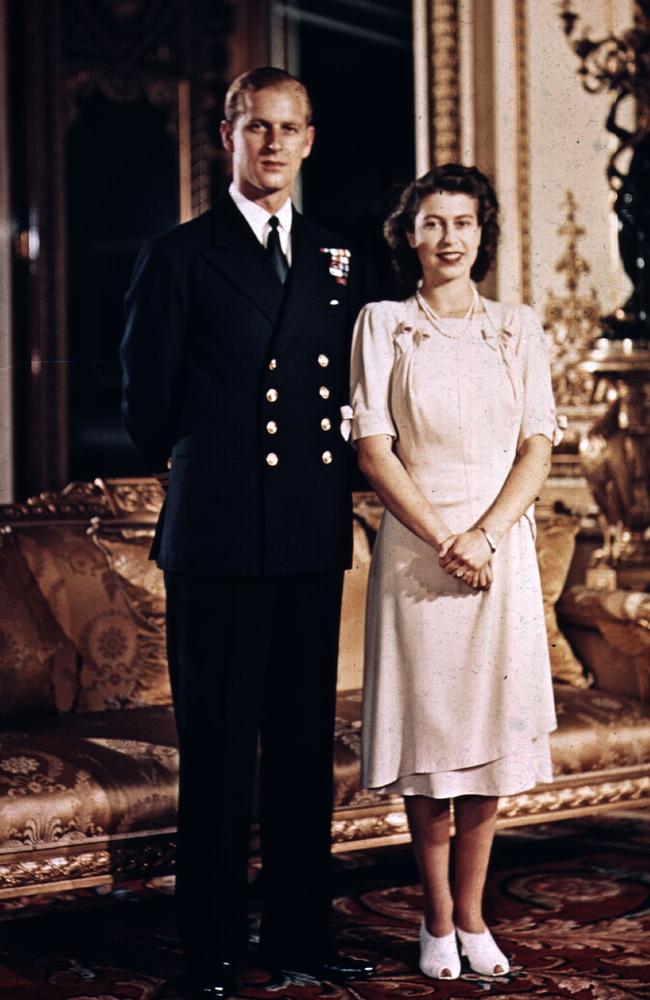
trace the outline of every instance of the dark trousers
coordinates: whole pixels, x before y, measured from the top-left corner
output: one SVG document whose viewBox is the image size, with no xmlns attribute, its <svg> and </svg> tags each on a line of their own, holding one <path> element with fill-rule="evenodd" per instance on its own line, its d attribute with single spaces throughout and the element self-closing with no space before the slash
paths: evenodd
<svg viewBox="0 0 650 1000">
<path fill-rule="evenodd" d="M 262 947 L 284 959 L 319 960 L 330 950 L 330 831 L 332 804 L 333 731 L 342 573 L 256 577 L 201 578 L 166 573 L 168 650 L 180 751 L 180 786 L 177 864 L 177 893 L 182 941 L 191 966 L 202 975 L 216 959 L 237 960 L 244 956 L 248 940 L 247 877 L 252 798 L 258 740 L 261 745 L 261 825 L 263 877 Z"/>
</svg>

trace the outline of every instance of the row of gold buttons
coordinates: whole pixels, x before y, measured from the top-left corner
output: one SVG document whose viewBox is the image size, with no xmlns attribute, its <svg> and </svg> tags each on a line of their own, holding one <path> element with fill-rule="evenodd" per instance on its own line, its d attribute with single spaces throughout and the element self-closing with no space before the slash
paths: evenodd
<svg viewBox="0 0 650 1000">
<path fill-rule="evenodd" d="M 266 425 L 266 430 L 268 434 L 273 435 L 277 433 L 278 429 L 277 421 L 269 420 Z M 326 432 L 331 430 L 331 422 L 329 418 L 325 417 L 320 422 L 321 429 Z"/>
<path fill-rule="evenodd" d="M 266 398 L 269 403 L 274 403 L 278 400 L 279 396 L 278 390 L 271 388 L 266 391 Z M 324 385 L 319 388 L 319 394 L 321 398 L 325 400 L 330 397 L 330 389 Z"/>
<path fill-rule="evenodd" d="M 320 353 L 317 360 L 320 367 L 325 368 L 329 367 L 329 359 L 326 354 Z M 321 459 L 324 464 L 331 464 L 333 457 L 331 451 L 326 450 L 321 454 Z M 321 421 L 321 429 L 328 432 L 331 428 L 331 421 L 325 416 Z M 328 399 L 330 395 L 330 390 L 325 386 L 320 386 L 319 393 L 322 399 Z"/>
<path fill-rule="evenodd" d="M 266 464 L 273 468 L 279 464 L 279 456 L 275 453 L 271 452 L 266 455 Z M 325 450 L 321 456 L 321 461 L 325 464 L 331 464 L 333 460 L 333 456 L 330 450 Z"/>
<path fill-rule="evenodd" d="M 320 367 L 325 368 L 329 367 L 329 359 L 327 355 L 320 353 L 317 360 Z M 321 459 L 324 464 L 331 464 L 333 457 L 331 451 L 326 450 L 321 454 Z M 325 416 L 321 421 L 321 429 L 328 432 L 331 428 L 331 421 Z M 330 395 L 330 390 L 325 386 L 320 386 L 319 393 L 322 399 L 328 399 Z"/>
<path fill-rule="evenodd" d="M 278 391 L 274 388 L 269 388 L 266 393 L 267 402 L 274 403 L 278 400 Z M 268 466 L 273 467 L 277 465 L 280 460 L 276 454 L 271 452 L 266 455 L 266 462 Z M 277 423 L 271 419 L 266 425 L 267 433 L 272 434 L 277 433 Z M 272 371 L 277 368 L 277 360 L 274 358 L 268 362 L 268 369 Z"/>
<path fill-rule="evenodd" d="M 278 400 L 279 396 L 278 390 L 274 388 L 269 388 L 266 392 L 266 400 L 270 403 L 274 403 Z M 273 468 L 279 464 L 279 456 L 275 453 L 271 452 L 266 455 L 266 464 Z M 266 425 L 266 430 L 268 434 L 273 435 L 277 433 L 278 426 L 275 420 L 269 420 Z M 329 366 L 329 359 L 327 355 L 320 353 L 317 359 L 319 366 L 325 368 Z M 321 454 L 321 459 L 324 464 L 331 464 L 333 457 L 331 451 L 327 450 Z M 319 388 L 319 394 L 322 399 L 328 399 L 330 396 L 330 389 L 324 385 Z M 331 428 L 331 422 L 329 418 L 325 417 L 321 420 L 321 429 L 328 432 Z M 268 370 L 274 370 L 277 368 L 277 359 L 274 358 L 269 361 Z"/>
<path fill-rule="evenodd" d="M 326 354 L 322 353 L 318 355 L 317 361 L 320 367 L 324 368 L 328 367 L 330 362 L 329 358 Z M 276 369 L 278 365 L 277 359 L 273 358 L 268 362 L 268 369 L 272 371 Z"/>
</svg>

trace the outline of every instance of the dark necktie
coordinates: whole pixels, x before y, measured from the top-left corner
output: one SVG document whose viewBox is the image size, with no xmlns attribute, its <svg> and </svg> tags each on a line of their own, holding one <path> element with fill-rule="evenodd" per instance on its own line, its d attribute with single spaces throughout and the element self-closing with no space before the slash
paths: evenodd
<svg viewBox="0 0 650 1000">
<path fill-rule="evenodd" d="M 266 249 L 272 264 L 280 282 L 284 285 L 289 271 L 289 266 L 286 258 L 282 250 L 278 231 L 279 221 L 276 216 L 270 216 L 269 223 L 271 230 L 268 237 Z"/>
</svg>

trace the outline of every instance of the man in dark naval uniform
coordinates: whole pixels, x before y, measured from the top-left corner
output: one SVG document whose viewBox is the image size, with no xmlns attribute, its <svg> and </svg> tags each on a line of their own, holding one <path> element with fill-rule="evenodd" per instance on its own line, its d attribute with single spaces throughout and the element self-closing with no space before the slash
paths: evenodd
<svg viewBox="0 0 650 1000">
<path fill-rule="evenodd" d="M 211 211 L 147 243 L 140 254 L 126 299 L 127 325 L 121 351 L 124 375 L 123 409 L 128 430 L 153 471 L 170 467 L 169 485 L 152 552 L 165 572 L 169 658 L 181 758 L 177 882 L 182 939 L 198 997 L 226 997 L 235 991 L 234 967 L 245 957 L 248 937 L 247 872 L 252 793 L 259 737 L 261 745 L 261 818 L 263 877 L 261 952 L 266 964 L 346 980 L 371 975 L 372 965 L 337 953 L 331 934 L 329 873 L 334 703 L 342 579 L 351 557 L 351 515 L 348 456 L 339 429 L 341 407 L 346 404 L 350 331 L 357 305 L 352 296 L 355 261 L 345 240 L 305 220 L 291 205 L 290 191 L 315 138 L 305 86 L 282 70 L 261 67 L 238 78 L 227 93 L 221 137 L 234 162 L 230 191 Z"/>
</svg>

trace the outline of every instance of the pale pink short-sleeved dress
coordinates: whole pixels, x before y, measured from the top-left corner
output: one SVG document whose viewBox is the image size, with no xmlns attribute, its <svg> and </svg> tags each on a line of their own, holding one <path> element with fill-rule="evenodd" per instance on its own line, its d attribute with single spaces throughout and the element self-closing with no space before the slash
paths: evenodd
<svg viewBox="0 0 650 1000">
<path fill-rule="evenodd" d="M 362 782 L 367 788 L 444 798 L 467 794 L 509 795 L 552 779 L 548 734 L 556 727 L 550 668 L 531 510 L 501 539 L 492 560 L 494 582 L 488 592 L 477 592 L 439 567 L 437 553 L 386 511 L 374 547 L 367 598 L 363 723 Z M 511 469 L 521 441 L 537 433 L 555 439 L 557 428 L 544 333 L 532 310 L 525 306 L 509 308 L 482 298 L 471 321 L 447 319 L 436 329 L 414 297 L 402 303 L 384 301 L 365 306 L 356 323 L 352 355 L 352 439 L 388 433 L 403 464 L 452 532 L 466 530 L 479 520 L 499 493 Z"/>
</svg>

